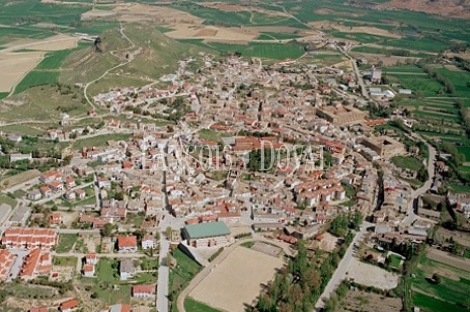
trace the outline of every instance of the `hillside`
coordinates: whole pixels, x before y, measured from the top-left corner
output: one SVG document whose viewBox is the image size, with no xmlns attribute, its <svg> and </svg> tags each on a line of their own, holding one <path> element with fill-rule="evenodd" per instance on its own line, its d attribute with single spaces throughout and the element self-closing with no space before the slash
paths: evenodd
<svg viewBox="0 0 470 312">
<path fill-rule="evenodd" d="M 91 94 L 108 90 L 112 86 L 120 86 L 129 85 L 140 86 L 150 83 L 164 74 L 173 72 L 177 67 L 177 61 L 203 51 L 210 52 L 210 50 L 196 46 L 176 41 L 163 35 L 150 25 L 142 24 L 125 24 L 124 34 L 136 45 L 132 46 L 127 39 L 123 37 L 118 29 L 109 30 L 101 35 L 103 52 L 95 52 L 93 47 L 81 50 L 72 54 L 65 60 L 60 77 L 60 81 L 67 84 L 81 83 L 85 84 L 99 77 L 108 70 L 131 59 L 129 63 L 112 70 L 104 77 L 91 85 L 90 90 Z"/>
<path fill-rule="evenodd" d="M 393 0 L 388 2 L 386 2 L 376 6 L 379 8 L 394 9 L 401 9 L 417 11 L 423 12 L 431 14 L 435 14 L 453 18 L 462 18 L 466 19 L 470 18 L 470 0 L 412 0 L 414 1 L 406 0 Z"/>
</svg>

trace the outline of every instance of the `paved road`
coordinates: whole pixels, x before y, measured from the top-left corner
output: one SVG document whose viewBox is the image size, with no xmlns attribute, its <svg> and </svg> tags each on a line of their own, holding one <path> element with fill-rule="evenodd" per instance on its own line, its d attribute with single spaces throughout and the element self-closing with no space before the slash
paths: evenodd
<svg viewBox="0 0 470 312">
<path fill-rule="evenodd" d="M 158 284 L 156 300 L 156 306 L 158 312 L 168 312 L 169 304 L 168 300 L 169 286 L 169 268 L 166 262 L 166 258 L 169 251 L 170 242 L 163 233 L 160 236 L 160 248 L 159 257 L 158 280 Z"/>
<path fill-rule="evenodd" d="M 323 292 L 316 304 L 315 307 L 316 310 L 321 310 L 324 306 L 324 300 L 328 299 L 330 296 L 336 289 L 344 278 L 349 266 L 351 260 L 353 256 L 354 245 L 363 239 L 368 227 L 372 226 L 374 224 L 363 222 L 360 232 L 357 232 L 352 242 L 348 248 L 345 254 Z"/>
<path fill-rule="evenodd" d="M 436 150 L 430 145 L 426 143 L 428 147 L 429 151 L 429 155 L 428 164 L 427 168 L 429 177 L 422 187 L 413 191 L 410 199 L 408 203 L 407 212 L 407 216 L 402 220 L 401 227 L 405 228 L 409 226 L 416 220 L 419 218 L 414 212 L 414 200 L 420 196 L 425 193 L 431 188 L 434 178 L 435 174 L 435 170 Z M 422 141 L 422 139 L 416 135 L 412 133 L 411 138 L 416 141 Z"/>
</svg>

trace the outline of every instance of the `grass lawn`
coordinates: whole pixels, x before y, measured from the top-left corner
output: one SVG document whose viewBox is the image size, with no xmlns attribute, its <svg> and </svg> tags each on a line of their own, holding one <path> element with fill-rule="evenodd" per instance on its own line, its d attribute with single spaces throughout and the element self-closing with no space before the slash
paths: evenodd
<svg viewBox="0 0 470 312">
<path fill-rule="evenodd" d="M 246 241 L 248 242 L 244 242 L 240 245 L 247 248 L 251 248 L 255 243 L 254 241 Z"/>
<path fill-rule="evenodd" d="M 399 256 L 392 254 L 390 257 L 390 266 L 396 268 L 397 270 L 400 266 L 401 258 Z"/>
<path fill-rule="evenodd" d="M 177 263 L 176 267 L 171 269 L 170 274 L 169 280 L 170 282 L 169 291 L 172 298 L 171 305 L 172 308 L 171 311 L 177 311 L 176 306 L 176 302 L 179 292 L 183 290 L 194 276 L 199 272 L 201 268 L 200 265 L 186 255 L 179 249 L 175 249 L 173 252 L 173 256 Z"/>
<path fill-rule="evenodd" d="M 27 126 L 28 125 L 8 125 L 10 126 L 6 126 L 0 127 L 0 131 L 11 132 L 16 134 L 32 136 L 35 136 L 43 134 L 44 132 L 35 128 Z"/>
<path fill-rule="evenodd" d="M 391 157 L 391 162 L 398 167 L 415 171 L 418 171 L 423 165 L 421 161 L 414 157 L 410 156 L 396 156 L 392 158 Z"/>
<path fill-rule="evenodd" d="M 77 234 L 60 234 L 59 238 L 59 242 L 56 251 L 58 253 L 63 253 L 68 252 L 72 249 L 73 245 L 77 242 L 78 236 Z"/>
<path fill-rule="evenodd" d="M 187 297 L 184 302 L 184 306 L 186 311 L 197 312 L 220 312 L 220 310 L 215 309 L 205 304 L 195 300 L 191 297 Z"/>
<path fill-rule="evenodd" d="M 11 206 L 12 208 L 16 207 L 17 202 L 16 201 L 16 200 L 5 194 L 0 194 L 0 204 L 6 204 Z"/>
<path fill-rule="evenodd" d="M 107 141 L 116 140 L 114 141 L 124 140 L 128 139 L 131 135 L 127 134 L 108 134 L 104 135 L 101 135 L 88 138 L 84 138 L 80 140 L 75 141 L 73 145 L 73 149 L 82 149 L 83 147 L 90 146 L 106 146 L 107 142 Z"/>
<path fill-rule="evenodd" d="M 45 121 L 50 122 L 45 126 L 38 123 L 38 127 L 42 125 L 47 129 L 50 124 L 60 120 L 60 110 L 67 112 L 70 116 L 85 115 L 90 106 L 86 104 L 81 103 L 82 95 L 79 89 L 71 88 L 72 93 L 67 95 L 57 92 L 57 86 L 52 85 L 46 86 L 39 86 L 28 89 L 21 94 L 12 96 L 11 99 L 25 103 L 21 105 L 4 105 L 4 109 L 0 115 L 0 119 L 4 121 L 24 121 L 30 119 L 44 122 Z"/>
<path fill-rule="evenodd" d="M 208 129 L 202 129 L 198 131 L 198 134 L 200 138 L 201 139 L 216 142 L 220 141 L 220 134 L 219 132 Z"/>
<path fill-rule="evenodd" d="M 70 266 L 75 268 L 77 264 L 78 259 L 77 258 L 72 256 L 68 257 L 63 257 L 55 256 L 53 260 L 53 264 L 59 266 Z"/>
</svg>

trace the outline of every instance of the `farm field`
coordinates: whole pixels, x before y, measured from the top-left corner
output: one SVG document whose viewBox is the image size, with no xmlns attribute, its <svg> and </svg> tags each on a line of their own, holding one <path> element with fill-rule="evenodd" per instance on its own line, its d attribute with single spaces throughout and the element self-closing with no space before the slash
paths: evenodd
<svg viewBox="0 0 470 312">
<path fill-rule="evenodd" d="M 253 42 L 246 44 L 248 45 L 219 43 L 214 42 L 206 43 L 201 40 L 184 40 L 183 42 L 194 44 L 221 52 L 222 53 L 229 53 L 240 52 L 243 57 L 257 57 L 271 59 L 276 59 L 280 60 L 288 58 L 294 59 L 298 58 L 304 54 L 304 50 L 299 46 L 292 44 L 267 43 Z"/>
<path fill-rule="evenodd" d="M 20 93 L 32 87 L 43 85 L 51 85 L 58 82 L 59 77 L 59 73 L 55 72 L 48 72 L 35 70 L 31 70 L 18 84 L 14 90 L 14 94 Z"/>
<path fill-rule="evenodd" d="M 413 303 L 417 306 L 421 307 L 427 311 L 467 311 L 464 307 L 469 306 L 468 297 L 470 290 L 470 272 L 453 266 L 446 261 L 445 263 L 430 259 L 429 257 L 423 257 L 420 262 L 416 273 L 416 277 L 412 279 L 413 299 Z M 434 273 L 439 275 L 442 281 L 438 284 L 431 282 L 430 279 Z"/>
<path fill-rule="evenodd" d="M 239 246 L 202 281 L 189 295 L 191 297 L 198 301 L 213 307 L 227 311 L 237 312 L 241 312 L 245 311 L 245 304 L 251 304 L 256 297 L 259 291 L 261 283 L 265 283 L 273 278 L 276 268 L 282 267 L 284 262 L 281 258 L 271 256 L 245 247 Z"/>
<path fill-rule="evenodd" d="M 277 40 L 294 39 L 302 37 L 298 35 L 293 33 L 283 33 L 267 32 L 263 32 L 255 39 L 260 40 Z"/>
<path fill-rule="evenodd" d="M 92 45 L 89 43 L 79 43 L 77 47 L 73 49 L 59 50 L 60 51 L 51 52 L 46 54 L 44 59 L 37 65 L 35 69 L 37 70 L 52 69 L 57 69 L 61 68 L 62 64 L 69 54 L 77 50 L 89 47 Z"/>
</svg>

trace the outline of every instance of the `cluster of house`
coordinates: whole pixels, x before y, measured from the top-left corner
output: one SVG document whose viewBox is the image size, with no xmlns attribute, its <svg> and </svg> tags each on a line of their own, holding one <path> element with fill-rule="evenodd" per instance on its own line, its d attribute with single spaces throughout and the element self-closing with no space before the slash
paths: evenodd
<svg viewBox="0 0 470 312">
<path fill-rule="evenodd" d="M 61 312 L 71 312 L 81 310 L 82 306 L 78 299 L 73 298 L 60 302 L 58 306 L 50 307 L 51 306 L 32 307 L 28 312 L 48 312 L 51 307 Z M 151 298 L 155 295 L 156 291 L 156 285 L 135 285 L 131 287 L 131 296 L 134 298 L 138 298 L 142 299 Z M 104 306 L 99 312 L 132 312 L 132 306 L 128 304 L 115 304 L 114 305 Z"/>
<path fill-rule="evenodd" d="M 18 277 L 27 280 L 32 279 L 41 275 L 49 275 L 52 265 L 52 259 L 50 251 L 56 244 L 58 240 L 58 235 L 53 229 L 25 228 L 7 228 L 4 232 L 1 240 L 2 244 L 6 249 L 2 250 L 0 254 L 0 280 L 5 280 Z M 17 257 L 21 257 L 22 264 L 18 271 L 13 272 L 12 269 Z M 23 258 L 24 251 L 28 252 Z"/>
<path fill-rule="evenodd" d="M 76 182 L 76 178 L 71 174 L 73 174 L 69 169 L 68 175 L 64 177 L 64 169 L 62 173 L 58 170 L 52 170 L 54 171 L 49 171 L 43 174 L 39 177 L 39 180 L 42 185 L 40 185 L 39 189 L 34 189 L 28 192 L 27 197 L 31 200 L 35 201 L 44 198 L 49 198 L 56 194 L 63 195 L 67 200 L 72 201 L 76 199 L 86 199 L 86 192 L 82 188 L 78 188 Z"/>
</svg>

